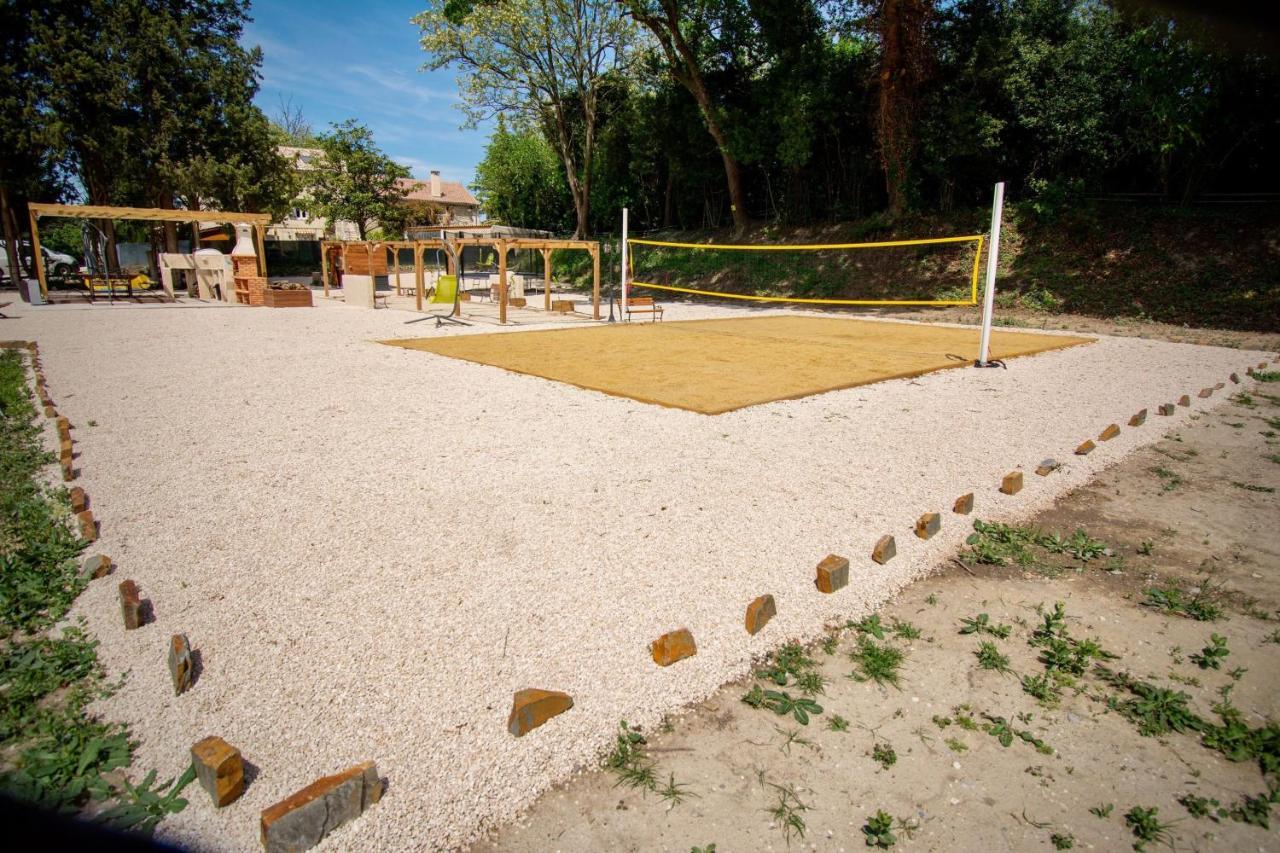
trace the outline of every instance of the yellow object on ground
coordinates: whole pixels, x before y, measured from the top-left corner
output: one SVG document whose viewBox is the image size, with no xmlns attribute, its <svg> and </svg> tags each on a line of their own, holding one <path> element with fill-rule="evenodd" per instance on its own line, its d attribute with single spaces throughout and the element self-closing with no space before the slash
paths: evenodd
<svg viewBox="0 0 1280 853">
<path fill-rule="evenodd" d="M 707 414 L 718 414 L 756 404 L 793 398 L 973 364 L 979 345 L 979 329 L 804 316 L 760 317 L 617 325 L 497 334 L 477 334 L 439 338 L 389 340 L 382 343 L 485 364 L 650 403 Z M 991 341 L 991 358 L 1004 359 L 1091 342 L 1089 338 L 994 330 Z"/>
</svg>

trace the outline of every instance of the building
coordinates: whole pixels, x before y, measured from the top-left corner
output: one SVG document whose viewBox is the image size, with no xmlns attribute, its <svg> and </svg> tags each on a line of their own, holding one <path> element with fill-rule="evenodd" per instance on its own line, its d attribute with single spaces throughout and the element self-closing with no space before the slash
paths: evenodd
<svg viewBox="0 0 1280 853">
<path fill-rule="evenodd" d="M 480 202 L 459 182 L 442 181 L 439 170 L 432 170 L 428 181 L 413 179 L 403 179 L 398 183 L 406 190 L 405 203 L 411 206 L 424 208 L 423 213 L 432 217 L 431 222 L 417 222 L 413 224 L 452 226 L 480 224 Z"/>
</svg>

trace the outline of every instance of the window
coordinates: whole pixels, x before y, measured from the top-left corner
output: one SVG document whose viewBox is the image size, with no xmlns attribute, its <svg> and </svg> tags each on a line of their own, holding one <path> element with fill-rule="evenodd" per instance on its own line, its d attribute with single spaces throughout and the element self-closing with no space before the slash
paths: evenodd
<svg viewBox="0 0 1280 853">
<path fill-rule="evenodd" d="M 310 218 L 309 211 L 299 207 L 293 207 L 290 218 L 298 220 L 309 220 Z"/>
</svg>

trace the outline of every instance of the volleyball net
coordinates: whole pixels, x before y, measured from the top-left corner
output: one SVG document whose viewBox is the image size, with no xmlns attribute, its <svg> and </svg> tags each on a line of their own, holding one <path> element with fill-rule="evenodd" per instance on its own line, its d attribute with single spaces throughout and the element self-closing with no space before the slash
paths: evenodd
<svg viewBox="0 0 1280 853">
<path fill-rule="evenodd" d="M 809 244 L 724 244 L 675 242 L 637 238 L 629 238 L 629 287 L 642 289 L 632 295 L 655 295 L 663 292 L 719 300 L 837 306 L 966 306 L 978 304 L 979 275 L 986 234 L 868 242 Z"/>
</svg>

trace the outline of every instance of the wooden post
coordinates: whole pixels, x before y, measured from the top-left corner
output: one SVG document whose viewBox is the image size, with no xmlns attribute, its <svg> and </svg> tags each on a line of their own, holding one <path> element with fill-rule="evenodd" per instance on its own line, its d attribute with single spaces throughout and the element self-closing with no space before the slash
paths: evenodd
<svg viewBox="0 0 1280 853">
<path fill-rule="evenodd" d="M 601 320 L 600 303 L 600 248 L 598 243 L 591 245 L 590 250 L 593 260 L 593 319 L 597 320 Z"/>
<path fill-rule="evenodd" d="M 347 262 L 347 244 L 344 240 L 340 245 L 340 254 L 341 268 L 337 280 L 340 287 L 344 285 L 344 278 L 347 272 L 348 267 Z M 344 302 L 345 300 L 345 287 L 344 289 Z"/>
<path fill-rule="evenodd" d="M 199 224 L 198 222 L 192 222 L 192 231 L 193 235 L 192 244 L 192 253 L 201 248 L 201 240 Z"/>
<path fill-rule="evenodd" d="M 496 245 L 499 253 L 499 318 L 500 324 L 505 324 L 507 320 L 508 294 L 507 285 L 507 245 L 505 240 L 499 240 Z"/>
<path fill-rule="evenodd" d="M 420 243 L 415 240 L 413 249 L 414 253 L 415 279 L 416 303 L 416 310 L 420 312 L 423 310 L 424 284 L 424 270 L 422 260 L 422 247 Z"/>
<path fill-rule="evenodd" d="M 403 295 L 400 279 L 399 250 L 399 245 L 395 244 L 392 248 L 394 254 L 393 259 L 393 266 L 395 278 L 395 289 L 397 297 Z"/>
<path fill-rule="evenodd" d="M 551 307 L 551 296 L 550 292 L 551 280 L 551 257 L 554 250 L 548 249 L 541 249 L 544 260 L 544 310 L 550 313 Z"/>
<path fill-rule="evenodd" d="M 329 247 L 326 241 L 320 240 L 321 256 L 323 295 L 328 298 L 330 289 L 329 280 L 328 251 Z"/>
<path fill-rule="evenodd" d="M 265 246 L 265 227 L 261 225 L 254 225 L 258 240 L 259 254 L 259 268 L 260 276 L 264 278 L 268 276 Z"/>
<path fill-rule="evenodd" d="M 38 218 L 34 212 L 29 209 L 29 217 L 31 233 L 31 241 L 33 256 L 39 287 L 43 298 L 48 302 L 48 292 L 46 276 L 38 230 Z M 10 278 L 17 284 L 20 270 L 10 270 Z"/>
</svg>

